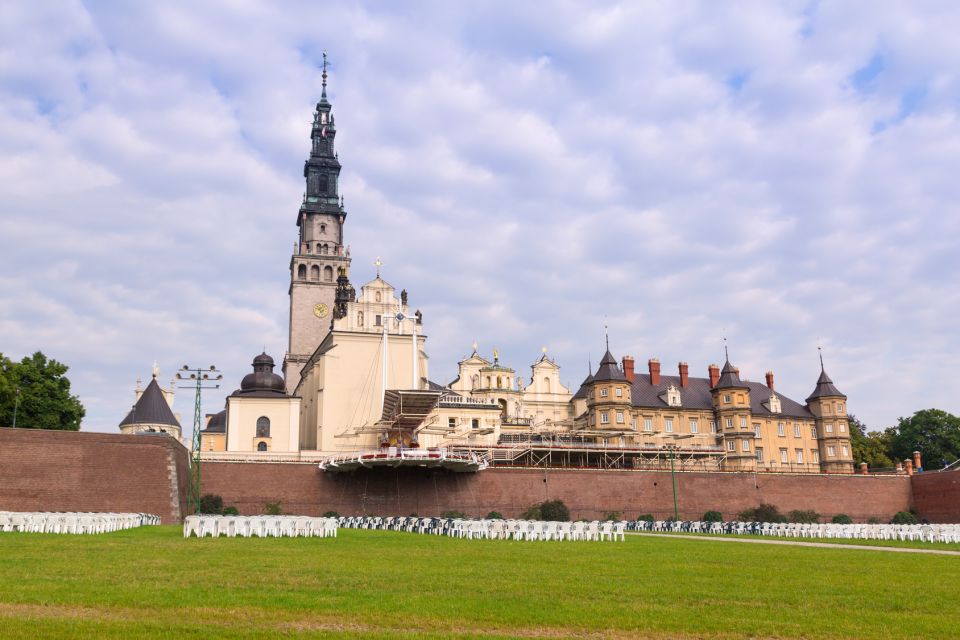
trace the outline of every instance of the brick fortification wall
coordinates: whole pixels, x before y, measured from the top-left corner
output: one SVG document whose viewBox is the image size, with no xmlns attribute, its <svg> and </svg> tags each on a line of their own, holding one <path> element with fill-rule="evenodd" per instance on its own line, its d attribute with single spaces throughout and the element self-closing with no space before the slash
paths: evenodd
<svg viewBox="0 0 960 640">
<path fill-rule="evenodd" d="M 914 506 L 921 517 L 931 522 L 946 523 L 960 523 L 960 470 L 941 472 L 925 472 L 914 475 L 912 479 L 912 485 Z"/>
<path fill-rule="evenodd" d="M 1 428 L 0 433 L 0 510 L 30 511 L 146 512 L 160 515 L 164 523 L 178 522 L 185 509 L 185 499 L 188 482 L 188 451 L 169 436 L 149 436 Z"/>
<path fill-rule="evenodd" d="M 571 510 L 571 517 L 593 519 L 615 511 L 630 519 L 646 512 L 665 519 L 674 513 L 670 472 L 507 469 L 489 469 L 474 475 L 410 469 L 360 471 L 353 474 L 326 474 L 314 464 L 272 464 L 209 462 L 202 465 L 202 492 L 220 494 L 227 505 L 234 505 L 244 514 L 262 513 L 267 502 L 279 502 L 286 513 L 318 515 L 330 509 L 344 515 L 436 515 L 448 510 L 462 511 L 473 517 L 496 511 L 513 518 L 535 503 L 550 499 L 562 499 Z M 708 510 L 719 510 L 730 520 L 737 512 L 764 502 L 774 504 L 783 512 L 795 509 L 812 509 L 827 517 L 844 512 L 860 522 L 874 516 L 887 521 L 893 514 L 911 507 L 911 479 L 905 476 L 856 476 L 706 473 L 677 473 L 679 511 L 683 519 L 698 519 Z"/>
</svg>

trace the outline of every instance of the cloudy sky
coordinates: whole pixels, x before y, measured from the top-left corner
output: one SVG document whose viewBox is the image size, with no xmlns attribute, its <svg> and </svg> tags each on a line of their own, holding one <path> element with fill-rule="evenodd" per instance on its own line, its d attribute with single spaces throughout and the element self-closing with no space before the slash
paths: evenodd
<svg viewBox="0 0 960 640">
<path fill-rule="evenodd" d="M 575 387 L 602 353 L 605 322 L 615 356 L 658 357 L 668 373 L 683 359 L 697 376 L 722 359 L 722 337 L 745 378 L 757 380 L 773 369 L 779 390 L 799 400 L 812 390 L 819 371 L 816 346 L 822 343 L 828 371 L 868 427 L 882 428 L 919 409 L 936 407 L 959 413 L 960 191 L 960 11 L 954 2 L 636 2 L 480 3 L 470 10 L 447 3 L 192 2 L 15 2 L 0 7 L 0 352 L 17 359 L 38 349 L 64 362 L 87 411 L 83 429 L 113 431 L 132 403 L 134 383 L 158 360 L 165 381 L 181 363 L 222 367 L 230 392 L 264 346 L 279 362 L 286 347 L 288 273 L 312 111 L 320 93 L 320 52 L 331 55 L 330 97 L 335 109 L 355 285 L 371 279 L 379 255 L 389 282 L 405 289 L 424 314 L 432 379 L 448 383 L 473 340 L 524 372 L 545 345 Z M 193 398 L 181 391 L 175 407 L 189 423 Z M 207 394 L 204 410 L 220 410 L 223 393 Z"/>
</svg>

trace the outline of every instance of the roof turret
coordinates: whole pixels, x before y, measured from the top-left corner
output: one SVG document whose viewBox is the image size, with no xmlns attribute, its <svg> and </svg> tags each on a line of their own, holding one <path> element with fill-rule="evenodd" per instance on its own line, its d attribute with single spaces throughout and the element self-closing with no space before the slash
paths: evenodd
<svg viewBox="0 0 960 640">
<path fill-rule="evenodd" d="M 167 425 L 179 427 L 181 426 L 174 415 L 161 390 L 155 376 L 154 376 L 132 409 L 118 426 L 135 425 Z"/>
</svg>

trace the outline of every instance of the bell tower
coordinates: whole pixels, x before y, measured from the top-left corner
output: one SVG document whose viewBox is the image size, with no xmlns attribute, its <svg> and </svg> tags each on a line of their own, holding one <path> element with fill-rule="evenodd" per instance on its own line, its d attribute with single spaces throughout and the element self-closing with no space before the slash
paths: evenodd
<svg viewBox="0 0 960 640">
<path fill-rule="evenodd" d="M 349 275 L 350 259 L 349 247 L 344 244 L 343 227 L 347 215 L 338 188 L 341 167 L 335 148 L 336 127 L 331 104 L 327 98 L 327 55 L 323 53 L 322 94 L 314 113 L 311 131 L 311 149 L 303 170 L 306 188 L 296 221 L 299 233 L 290 262 L 290 288 L 289 343 L 282 367 L 288 392 L 293 392 L 299 382 L 301 369 L 329 331 L 336 301 L 338 275 Z"/>
</svg>

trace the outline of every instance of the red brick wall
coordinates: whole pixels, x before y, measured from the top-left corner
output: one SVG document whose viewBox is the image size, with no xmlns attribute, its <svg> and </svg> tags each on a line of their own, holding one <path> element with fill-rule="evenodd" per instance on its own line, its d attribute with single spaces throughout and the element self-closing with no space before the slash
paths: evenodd
<svg viewBox="0 0 960 640">
<path fill-rule="evenodd" d="M 597 518 L 615 510 L 630 518 L 646 512 L 662 518 L 672 515 L 673 508 L 670 472 L 504 469 L 489 469 L 477 474 L 459 474 L 409 469 L 364 471 L 349 475 L 326 474 L 312 464 L 207 463 L 202 466 L 202 492 L 222 495 L 225 504 L 237 506 L 242 514 L 262 513 L 266 502 L 280 502 L 284 512 L 317 515 L 331 509 L 342 514 L 435 515 L 447 510 L 461 510 L 471 516 L 482 516 L 495 509 L 508 517 L 516 516 L 534 503 L 549 499 L 563 499 L 575 518 Z M 716 509 L 730 519 L 739 511 L 765 502 L 774 504 L 784 512 L 795 509 L 813 509 L 827 517 L 843 512 L 860 521 L 874 516 L 886 521 L 896 512 L 911 507 L 910 479 L 905 476 L 861 476 L 701 473 L 677 473 L 679 511 L 684 519 L 700 518 L 706 510 Z"/>
<path fill-rule="evenodd" d="M 188 451 L 171 437 L 1 428 L 0 433 L 0 510 L 31 511 L 145 512 L 160 515 L 165 523 L 179 521 L 184 509 L 187 483 Z"/>
<path fill-rule="evenodd" d="M 914 506 L 921 517 L 933 522 L 944 523 L 960 523 L 960 470 L 943 472 L 927 472 L 915 474 L 912 479 L 912 486 Z"/>
</svg>

